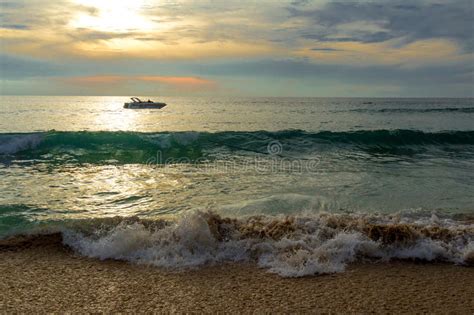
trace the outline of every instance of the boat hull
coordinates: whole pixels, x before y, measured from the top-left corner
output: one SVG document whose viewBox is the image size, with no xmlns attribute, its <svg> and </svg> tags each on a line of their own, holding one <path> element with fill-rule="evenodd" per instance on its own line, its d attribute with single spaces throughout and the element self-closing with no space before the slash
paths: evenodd
<svg viewBox="0 0 474 315">
<path fill-rule="evenodd" d="M 164 103 L 150 103 L 148 102 L 136 103 L 130 102 L 132 103 L 126 103 L 124 104 L 124 108 L 129 109 L 160 109 L 166 106 L 166 104 Z"/>
</svg>

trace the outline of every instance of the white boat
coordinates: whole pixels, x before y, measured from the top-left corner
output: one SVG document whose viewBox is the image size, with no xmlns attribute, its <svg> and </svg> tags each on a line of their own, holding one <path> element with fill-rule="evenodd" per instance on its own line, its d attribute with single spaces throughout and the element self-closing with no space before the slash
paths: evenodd
<svg viewBox="0 0 474 315">
<path fill-rule="evenodd" d="M 124 108 L 131 109 L 160 109 L 166 106 L 166 103 L 154 102 L 150 100 L 146 101 L 141 100 L 137 97 L 133 97 L 131 98 L 132 102 L 128 102 L 124 103 Z"/>
</svg>

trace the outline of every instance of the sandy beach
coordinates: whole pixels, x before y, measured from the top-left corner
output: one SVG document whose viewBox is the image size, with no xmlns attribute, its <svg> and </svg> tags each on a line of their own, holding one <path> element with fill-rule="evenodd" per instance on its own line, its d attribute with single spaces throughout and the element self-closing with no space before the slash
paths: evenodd
<svg viewBox="0 0 474 315">
<path fill-rule="evenodd" d="M 140 266 L 118 261 L 102 261 L 81 257 L 62 245 L 60 234 L 30 238 L 19 238 L 0 242 L 0 271 L 2 278 L 0 285 L 0 312 L 115 312 L 119 311 L 198 312 L 260 312 L 264 311 L 291 312 L 373 312 L 380 313 L 389 312 L 404 313 L 411 312 L 448 313 L 470 313 L 474 308 L 474 269 L 446 264 L 425 264 L 405 262 L 396 262 L 385 264 L 360 264 L 349 267 L 346 272 L 330 275 L 299 278 L 283 278 L 259 268 L 252 264 L 227 264 L 180 272 L 172 272 L 153 267 Z"/>
</svg>

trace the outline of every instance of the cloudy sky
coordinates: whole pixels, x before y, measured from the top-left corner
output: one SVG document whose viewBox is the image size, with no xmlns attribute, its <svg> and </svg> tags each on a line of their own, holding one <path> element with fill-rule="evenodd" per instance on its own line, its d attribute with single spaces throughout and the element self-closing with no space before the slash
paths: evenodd
<svg viewBox="0 0 474 315">
<path fill-rule="evenodd" d="M 0 0 L 0 89 L 2 94 L 65 95 L 234 95 L 257 96 L 423 96 L 474 97 L 474 0 L 414 0 L 408 1 L 386 0 L 332 1 L 324 0 L 260 1 L 150 0 L 51 0 Z"/>
</svg>

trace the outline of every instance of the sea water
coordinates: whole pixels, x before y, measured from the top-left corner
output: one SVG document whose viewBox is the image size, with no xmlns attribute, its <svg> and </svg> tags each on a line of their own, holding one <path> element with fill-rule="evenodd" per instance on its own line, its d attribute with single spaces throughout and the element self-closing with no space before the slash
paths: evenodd
<svg viewBox="0 0 474 315">
<path fill-rule="evenodd" d="M 294 98 L 267 98 L 171 97 L 159 98 L 169 105 L 161 110 L 137 110 L 123 109 L 126 97 L 0 96 L 0 237 L 60 231 L 66 244 L 78 252 L 91 257 L 123 259 L 139 263 L 176 268 L 228 261 L 253 261 L 282 275 L 293 276 L 341 271 L 345 265 L 362 257 L 381 260 L 395 258 L 451 261 L 460 264 L 470 263 L 473 259 L 474 171 L 474 99 Z"/>
</svg>

